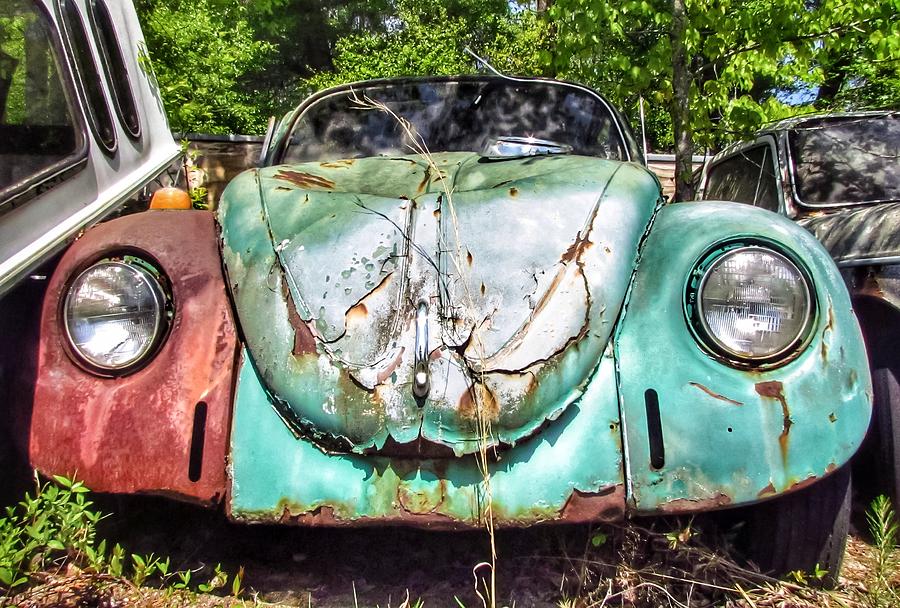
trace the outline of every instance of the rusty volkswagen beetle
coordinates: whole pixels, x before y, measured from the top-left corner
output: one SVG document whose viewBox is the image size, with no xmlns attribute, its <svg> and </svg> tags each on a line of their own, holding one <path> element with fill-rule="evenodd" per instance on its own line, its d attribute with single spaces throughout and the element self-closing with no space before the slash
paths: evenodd
<svg viewBox="0 0 900 608">
<path fill-rule="evenodd" d="M 894 505 L 900 505 L 900 368 L 896 347 L 900 339 L 900 148 L 900 112 L 874 111 L 810 116 L 785 120 L 760 132 L 755 140 L 733 145 L 716 156 L 704 171 L 703 184 L 707 198 L 727 198 L 779 212 L 811 231 L 832 255 L 847 285 L 866 340 L 874 385 L 874 413 L 863 459 L 858 466 L 869 476 L 874 473 L 877 491 L 889 493 Z"/>
<path fill-rule="evenodd" d="M 330 89 L 308 99 L 271 130 L 260 167 L 241 174 L 226 188 L 217 211 L 152 211 L 106 223 L 85 234 L 61 261 L 44 302 L 39 372 L 29 443 L 31 462 L 44 473 L 76 473 L 98 491 L 156 493 L 223 507 L 233 520 L 321 525 L 404 524 L 446 528 L 478 526 L 488 516 L 499 526 L 615 520 L 631 515 L 694 512 L 751 504 L 751 550 L 763 566 L 778 572 L 821 565 L 836 573 L 847 527 L 849 479 L 845 464 L 863 439 L 870 416 L 870 380 L 861 336 L 839 273 L 818 241 L 785 217 L 733 203 L 663 205 L 659 182 L 646 168 L 625 121 L 600 95 L 580 85 L 493 76 L 374 81 Z"/>
</svg>

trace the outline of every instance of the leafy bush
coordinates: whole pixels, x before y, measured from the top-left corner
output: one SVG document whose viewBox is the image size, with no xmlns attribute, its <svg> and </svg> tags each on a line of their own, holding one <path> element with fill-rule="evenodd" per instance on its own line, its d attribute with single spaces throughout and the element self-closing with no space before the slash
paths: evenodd
<svg viewBox="0 0 900 608">
<path fill-rule="evenodd" d="M 55 477 L 57 484 L 48 483 L 41 485 L 36 479 L 36 491 L 33 497 L 29 494 L 17 505 L 6 508 L 6 516 L 0 519 L 0 586 L 10 589 L 28 582 L 28 574 L 71 559 L 94 569 L 103 568 L 105 557 L 105 542 L 95 547 L 96 525 L 102 515 L 91 509 L 92 503 L 86 497 L 88 490 L 82 483 L 61 477 Z"/>
<path fill-rule="evenodd" d="M 243 80 L 255 71 L 263 69 L 274 48 L 271 44 L 256 40 L 247 19 L 247 7 L 237 3 L 220 6 L 208 0 L 177 1 L 141 0 L 136 4 L 147 43 L 147 47 L 165 104 L 171 129 L 180 132 L 223 133 L 263 133 L 267 123 L 252 95 L 241 86 Z"/>
<path fill-rule="evenodd" d="M 97 523 L 104 517 L 88 498 L 89 490 L 83 483 L 60 476 L 54 476 L 55 482 L 42 482 L 35 475 L 35 491 L 33 497 L 29 492 L 17 505 L 5 508 L 6 516 L 0 519 L 0 592 L 17 590 L 31 581 L 34 575 L 72 565 L 89 574 L 117 580 L 127 576 L 137 587 L 152 580 L 164 588 L 205 593 L 225 588 L 230 578 L 217 563 L 208 580 L 193 578 L 199 570 L 172 570 L 169 558 L 127 553 L 118 543 L 108 550 L 105 539 L 97 542 Z M 237 597 L 243 593 L 243 568 L 231 579 L 230 592 Z"/>
</svg>

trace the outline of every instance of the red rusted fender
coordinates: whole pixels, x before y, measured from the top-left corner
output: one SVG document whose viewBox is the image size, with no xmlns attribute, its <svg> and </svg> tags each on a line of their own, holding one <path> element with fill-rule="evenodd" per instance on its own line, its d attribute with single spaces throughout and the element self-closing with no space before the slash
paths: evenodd
<svg viewBox="0 0 900 608">
<path fill-rule="evenodd" d="M 236 331 L 222 275 L 215 223 L 211 213 L 199 211 L 150 211 L 113 220 L 91 229 L 66 252 L 51 280 L 43 305 L 37 379 L 28 448 L 31 464 L 44 474 L 74 475 L 96 491 L 122 493 L 158 493 L 210 504 L 220 501 L 226 489 L 226 452 L 231 413 L 234 368 L 238 350 Z M 58 314 L 70 277 L 98 259 L 124 251 L 138 256 L 145 251 L 171 282 L 175 313 L 167 339 L 149 365 L 132 374 L 114 379 L 97 377 L 75 365 L 67 354 Z M 206 403 L 205 432 L 194 434 L 195 413 L 199 403 Z M 202 453 L 202 464 L 188 476 L 193 441 L 196 457 Z"/>
</svg>

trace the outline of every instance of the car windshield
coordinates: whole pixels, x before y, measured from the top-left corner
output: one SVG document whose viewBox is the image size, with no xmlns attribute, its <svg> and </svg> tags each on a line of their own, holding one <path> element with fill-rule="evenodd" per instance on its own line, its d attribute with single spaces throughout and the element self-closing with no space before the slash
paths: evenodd
<svg viewBox="0 0 900 608">
<path fill-rule="evenodd" d="M 629 148 L 619 121 L 610 106 L 597 95 L 582 87 L 549 81 L 524 81 L 496 78 L 470 78 L 454 80 L 375 82 L 334 90 L 314 99 L 301 113 L 294 125 L 281 162 L 288 163 L 413 153 L 411 132 L 419 135 L 430 152 L 465 151 L 484 153 L 493 149 L 499 155 L 524 155 L 531 153 L 557 153 L 564 152 L 627 161 L 635 155 Z"/>
<path fill-rule="evenodd" d="M 797 196 L 802 203 L 817 206 L 900 200 L 900 172 L 897 167 L 900 156 L 900 115 L 853 118 L 825 118 L 804 123 L 801 127 L 791 130 L 788 136 L 791 155 L 794 162 L 793 172 Z"/>
</svg>

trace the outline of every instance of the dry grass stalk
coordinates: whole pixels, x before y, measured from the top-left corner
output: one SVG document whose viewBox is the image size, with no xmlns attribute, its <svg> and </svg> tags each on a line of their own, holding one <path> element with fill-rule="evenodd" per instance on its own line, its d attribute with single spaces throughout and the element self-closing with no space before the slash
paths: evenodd
<svg viewBox="0 0 900 608">
<path fill-rule="evenodd" d="M 497 557 L 492 494 L 489 468 L 493 438 L 490 420 L 487 415 L 483 392 L 473 385 L 470 390 L 476 413 L 476 432 L 478 444 L 477 462 L 482 478 L 483 498 L 480 516 L 490 539 L 490 563 L 482 562 L 472 567 L 475 580 L 475 591 L 485 607 L 496 608 L 496 569 Z M 446 173 L 439 168 L 424 139 L 409 121 L 396 113 L 386 104 L 364 95 L 360 97 L 351 89 L 351 102 L 360 110 L 378 111 L 386 114 L 399 125 L 407 138 L 411 151 L 425 160 L 432 175 L 436 175 L 440 182 L 443 200 L 449 209 L 455 241 L 455 251 L 450 258 L 464 291 L 465 307 L 469 310 L 475 310 L 474 301 L 467 282 L 457 215 L 453 201 L 453 187 L 448 183 Z M 473 332 L 475 350 L 479 361 L 478 384 L 484 386 L 484 364 L 485 356 L 483 344 L 478 334 Z M 483 568 L 490 569 L 486 584 L 479 585 L 479 581 L 484 582 L 479 572 Z M 441 250 L 448 250 L 441 233 Z"/>
</svg>

